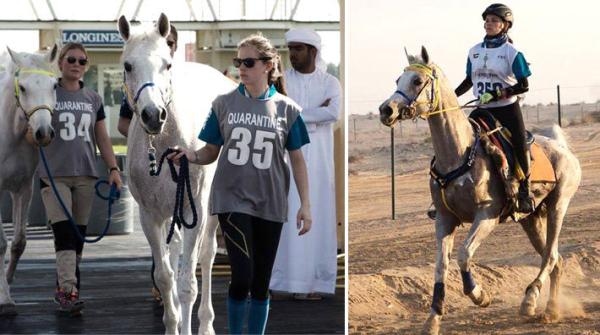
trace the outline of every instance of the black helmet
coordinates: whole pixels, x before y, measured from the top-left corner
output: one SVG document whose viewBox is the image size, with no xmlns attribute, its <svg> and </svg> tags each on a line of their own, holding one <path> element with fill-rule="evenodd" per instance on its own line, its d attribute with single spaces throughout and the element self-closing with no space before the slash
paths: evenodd
<svg viewBox="0 0 600 335">
<path fill-rule="evenodd" d="M 482 13 L 482 17 L 485 21 L 487 15 L 490 14 L 500 17 L 504 21 L 509 23 L 509 28 L 511 28 L 513 24 L 513 14 L 511 9 L 507 6 L 503 4 L 498 3 L 494 3 L 486 8 L 484 12 Z"/>
</svg>

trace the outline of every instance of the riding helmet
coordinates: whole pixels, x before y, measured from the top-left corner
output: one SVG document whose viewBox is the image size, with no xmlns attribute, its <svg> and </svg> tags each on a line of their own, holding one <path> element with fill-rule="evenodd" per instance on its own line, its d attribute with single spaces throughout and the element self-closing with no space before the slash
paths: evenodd
<svg viewBox="0 0 600 335">
<path fill-rule="evenodd" d="M 500 17 L 504 21 L 509 23 L 509 28 L 511 28 L 513 24 L 513 14 L 511 9 L 507 6 L 503 4 L 498 3 L 494 3 L 486 8 L 484 12 L 482 14 L 483 19 L 485 20 L 487 15 L 490 14 Z"/>
</svg>

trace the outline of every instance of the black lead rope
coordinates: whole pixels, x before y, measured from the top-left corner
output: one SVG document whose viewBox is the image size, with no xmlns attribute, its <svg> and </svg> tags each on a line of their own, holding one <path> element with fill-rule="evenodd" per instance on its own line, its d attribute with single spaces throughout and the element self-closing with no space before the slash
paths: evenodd
<svg viewBox="0 0 600 335">
<path fill-rule="evenodd" d="M 175 204 L 172 221 L 166 241 L 169 245 L 174 232 L 175 224 L 180 230 L 182 225 L 186 228 L 191 229 L 196 226 L 198 217 L 190 185 L 189 166 L 189 162 L 185 154 L 180 160 L 179 174 L 177 174 L 173 160 L 168 160 L 168 163 L 172 180 L 177 184 Z M 179 151 L 174 149 L 168 148 L 162 155 L 157 165 L 154 158 L 154 162 L 150 156 L 151 163 L 150 174 L 152 176 L 158 176 L 161 171 L 163 163 L 167 155 Z M 184 218 L 184 198 L 186 191 L 192 211 L 193 219 L 191 224 L 187 223 Z"/>
</svg>

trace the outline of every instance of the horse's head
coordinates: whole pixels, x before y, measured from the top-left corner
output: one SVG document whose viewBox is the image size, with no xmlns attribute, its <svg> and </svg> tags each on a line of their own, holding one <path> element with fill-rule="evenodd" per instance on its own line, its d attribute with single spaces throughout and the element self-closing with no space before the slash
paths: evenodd
<svg viewBox="0 0 600 335">
<path fill-rule="evenodd" d="M 172 61 L 166 41 L 170 27 L 169 21 L 165 14 L 161 14 L 156 24 L 151 28 L 145 31 L 133 32 L 127 19 L 123 16 L 119 17 L 118 28 L 120 33 L 125 42 L 123 53 L 121 60 L 124 68 L 125 89 L 129 106 L 138 116 L 145 131 L 149 134 L 157 134 L 161 132 L 167 117 L 167 109 L 171 101 L 171 75 L 170 70 Z"/>
<path fill-rule="evenodd" d="M 380 121 L 384 124 L 391 127 L 399 120 L 412 119 L 421 116 L 425 116 L 436 108 L 439 103 L 439 92 L 436 91 L 438 70 L 436 66 L 430 62 L 428 54 L 424 46 L 422 47 L 420 56 L 411 56 L 407 54 L 409 65 L 396 81 L 397 86 L 396 90 L 391 97 L 384 101 L 379 107 L 380 115 Z"/>
<path fill-rule="evenodd" d="M 55 44 L 49 53 L 43 54 L 20 53 L 7 48 L 11 61 L 8 68 L 14 76 L 13 92 L 16 101 L 17 111 L 23 113 L 28 122 L 28 140 L 32 141 L 36 144 L 42 146 L 49 144 L 55 135 L 54 130 L 51 124 L 53 111 L 56 104 L 56 93 L 57 81 L 52 64 L 55 60 L 57 55 L 57 47 Z"/>
</svg>

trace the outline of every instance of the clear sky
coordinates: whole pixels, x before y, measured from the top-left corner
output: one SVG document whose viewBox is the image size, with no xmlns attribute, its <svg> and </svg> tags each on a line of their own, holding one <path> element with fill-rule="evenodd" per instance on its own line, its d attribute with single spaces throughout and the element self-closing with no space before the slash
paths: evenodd
<svg viewBox="0 0 600 335">
<path fill-rule="evenodd" d="M 432 60 L 442 68 L 454 88 L 465 78 L 466 61 L 469 48 L 483 39 L 484 32 L 481 14 L 492 1 L 470 0 L 422 0 L 418 1 L 370 0 L 366 1 L 346 1 L 347 70 L 349 114 L 377 113 L 378 105 L 395 90 L 395 81 L 407 63 L 403 47 L 413 54 L 419 52 L 422 44 L 426 47 Z M 556 102 L 556 85 L 561 85 L 561 103 L 595 102 L 600 100 L 600 29 L 597 24 L 600 7 L 600 2 L 589 0 L 518 0 L 504 1 L 514 12 L 514 26 L 508 33 L 530 64 L 532 75 L 529 79 L 530 90 L 523 103 L 530 104 Z M 459 99 L 464 102 L 473 98 L 470 91 Z"/>
</svg>

